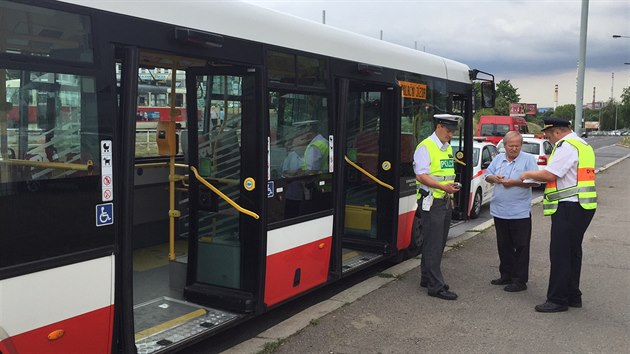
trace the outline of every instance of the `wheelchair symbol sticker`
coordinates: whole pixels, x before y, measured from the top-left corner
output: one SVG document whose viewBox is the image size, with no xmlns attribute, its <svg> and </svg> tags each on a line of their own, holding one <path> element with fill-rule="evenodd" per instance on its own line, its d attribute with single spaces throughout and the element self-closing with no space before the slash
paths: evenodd
<svg viewBox="0 0 630 354">
<path fill-rule="evenodd" d="M 274 181 L 268 181 L 267 184 L 267 197 L 270 198 L 274 197 L 275 191 L 275 185 Z"/>
<path fill-rule="evenodd" d="M 96 205 L 96 225 L 97 227 L 109 225 L 112 225 L 114 221 L 113 210 L 113 203 L 106 203 L 102 204 Z"/>
</svg>

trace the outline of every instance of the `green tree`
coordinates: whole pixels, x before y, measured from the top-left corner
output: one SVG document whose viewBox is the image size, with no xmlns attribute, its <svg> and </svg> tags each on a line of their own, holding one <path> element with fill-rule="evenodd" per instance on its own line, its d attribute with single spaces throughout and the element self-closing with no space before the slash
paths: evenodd
<svg viewBox="0 0 630 354">
<path fill-rule="evenodd" d="M 497 98 L 495 102 L 495 106 L 494 110 L 496 115 L 505 115 L 503 116 L 509 115 L 510 111 L 510 103 L 505 97 L 501 96 L 497 96 Z"/>
<path fill-rule="evenodd" d="M 630 86 L 623 89 L 621 97 L 621 101 L 617 110 L 618 127 L 627 128 L 625 129 L 630 129 Z"/>
<path fill-rule="evenodd" d="M 563 118 L 571 120 L 573 123 L 575 120 L 575 105 L 573 104 L 568 104 L 566 105 L 558 106 L 554 111 L 551 117 Z"/>
<path fill-rule="evenodd" d="M 496 86 L 497 99 L 503 97 L 508 103 L 508 114 L 509 112 L 509 103 L 520 103 L 520 96 L 517 92 L 518 88 L 513 87 L 509 80 L 501 80 Z"/>
</svg>

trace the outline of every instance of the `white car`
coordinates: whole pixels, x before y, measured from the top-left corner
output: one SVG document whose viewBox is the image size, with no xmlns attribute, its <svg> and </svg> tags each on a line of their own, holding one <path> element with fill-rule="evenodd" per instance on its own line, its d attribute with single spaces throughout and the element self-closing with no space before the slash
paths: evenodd
<svg viewBox="0 0 630 354">
<path fill-rule="evenodd" d="M 494 189 L 494 185 L 485 181 L 483 175 L 492 160 L 498 153 L 497 147 L 492 143 L 482 140 L 475 139 L 473 143 L 472 160 L 472 167 L 473 167 L 470 191 L 469 218 L 474 219 L 479 216 L 482 206 L 488 204 L 492 199 Z M 451 142 L 454 155 L 459 149 L 459 141 L 455 137 Z"/>
<path fill-rule="evenodd" d="M 536 160 L 539 170 L 541 170 L 545 168 L 547 164 L 549 156 L 553 150 L 553 146 L 548 140 L 536 137 L 536 135 L 532 134 L 523 134 L 523 142 L 522 151 L 534 155 L 536 158 Z M 497 145 L 499 152 L 505 152 L 504 143 L 502 139 Z"/>
</svg>

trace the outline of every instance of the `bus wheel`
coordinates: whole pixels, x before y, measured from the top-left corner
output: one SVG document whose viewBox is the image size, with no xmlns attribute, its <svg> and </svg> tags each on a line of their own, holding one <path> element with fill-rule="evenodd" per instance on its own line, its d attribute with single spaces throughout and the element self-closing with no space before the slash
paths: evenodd
<svg viewBox="0 0 630 354">
<path fill-rule="evenodd" d="M 413 225 L 412 223 L 411 239 L 410 246 L 406 249 L 407 255 L 406 253 L 406 258 L 413 258 L 417 256 L 421 253 L 423 241 L 423 237 L 421 221 L 420 217 L 414 215 Z"/>
<path fill-rule="evenodd" d="M 477 189 L 477 190 L 474 196 L 472 207 L 470 213 L 470 218 L 473 219 L 477 219 L 479 215 L 481 210 L 482 198 L 480 189 Z"/>
</svg>

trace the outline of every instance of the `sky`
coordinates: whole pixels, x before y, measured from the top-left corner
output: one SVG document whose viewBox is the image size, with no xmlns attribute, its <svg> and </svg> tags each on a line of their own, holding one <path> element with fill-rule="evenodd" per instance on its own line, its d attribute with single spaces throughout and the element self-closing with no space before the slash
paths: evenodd
<svg viewBox="0 0 630 354">
<path fill-rule="evenodd" d="M 245 0 L 264 7 L 321 23 L 325 9 L 325 24 L 378 39 L 390 42 L 462 62 L 470 67 L 489 72 L 495 76 L 495 81 L 508 80 L 517 89 L 523 103 L 534 103 L 541 107 L 554 107 L 554 85 L 558 85 L 558 105 L 575 104 L 576 100 L 582 0 L 331 0 Z M 583 100 L 584 104 L 592 102 L 595 87 L 595 101 L 608 101 L 612 95 L 618 102 L 623 89 L 630 86 L 630 65 L 623 65 L 630 62 L 630 0 L 590 0 L 588 7 L 587 37 Z M 612 38 L 613 33 L 629 38 Z"/>
</svg>

